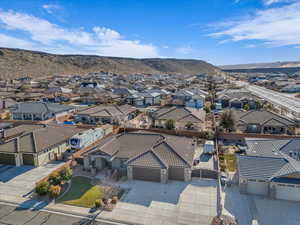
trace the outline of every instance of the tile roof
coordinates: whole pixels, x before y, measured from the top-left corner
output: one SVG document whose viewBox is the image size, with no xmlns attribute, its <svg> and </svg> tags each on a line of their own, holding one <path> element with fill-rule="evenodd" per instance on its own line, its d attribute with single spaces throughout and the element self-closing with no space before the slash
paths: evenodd
<svg viewBox="0 0 300 225">
<path fill-rule="evenodd" d="M 300 152 L 299 148 L 300 140 L 298 139 L 261 139 L 247 138 L 246 141 L 248 148 L 246 151 L 247 156 L 238 156 L 238 162 L 239 172 L 241 176 L 248 178 L 255 179 L 272 180 L 295 173 L 300 173 Z"/>
<path fill-rule="evenodd" d="M 161 161 L 161 160 L 156 154 L 149 150 L 141 154 L 135 158 L 134 158 L 128 162 L 128 165 L 135 166 L 147 167 L 156 168 L 166 168 L 165 164 Z"/>
<path fill-rule="evenodd" d="M 19 103 L 14 106 L 14 109 L 12 109 L 12 113 L 50 113 L 48 112 L 56 113 L 73 110 L 75 108 L 72 106 L 68 106 L 54 103 L 36 102 L 22 102 L 24 103 Z"/>
<path fill-rule="evenodd" d="M 205 111 L 201 109 L 196 109 L 188 107 L 169 107 L 167 108 L 163 108 L 158 110 L 153 113 L 153 118 L 157 120 L 162 120 L 173 119 L 177 121 L 182 121 L 189 122 L 187 121 L 196 122 L 204 122 L 205 120 Z"/>
<path fill-rule="evenodd" d="M 239 120 L 245 123 L 250 124 L 250 123 L 263 125 L 267 124 L 268 125 L 275 125 L 273 126 L 280 125 L 291 126 L 296 124 L 294 122 L 286 118 L 271 112 L 263 110 L 259 110 L 257 111 L 253 111 L 243 112 L 238 114 L 239 118 Z"/>
<path fill-rule="evenodd" d="M 10 153 L 19 152 L 38 153 L 47 149 L 53 147 L 58 144 L 60 144 L 68 140 L 69 138 L 84 130 L 78 128 L 61 126 L 57 126 L 51 125 L 53 126 L 48 126 L 41 128 L 29 131 L 25 131 L 12 139 L 6 141 L 2 144 L 0 144 L 0 152 L 12 152 Z"/>
<path fill-rule="evenodd" d="M 135 111 L 137 110 L 133 106 L 127 105 L 120 105 L 122 106 L 114 105 L 100 105 L 102 106 L 98 106 L 86 109 L 87 110 L 83 110 L 77 113 L 77 115 L 81 115 L 100 116 L 113 116 L 111 117 L 117 116 L 126 115 Z"/>
<path fill-rule="evenodd" d="M 281 169 L 288 164 L 287 160 L 283 158 L 262 157 L 252 156 L 239 156 L 238 158 L 239 172 L 240 176 L 250 179 L 270 180 L 273 176 L 275 174 Z"/>
<path fill-rule="evenodd" d="M 97 149 L 90 153 L 94 154 L 100 151 L 110 155 L 113 157 L 128 159 L 128 162 L 131 162 L 132 160 L 136 160 L 140 157 L 146 152 L 150 151 L 166 166 L 170 166 L 187 167 L 192 165 L 195 149 L 193 145 L 193 140 L 190 138 L 173 136 L 169 135 L 155 133 L 145 132 L 131 132 L 129 133 L 123 133 L 115 136 L 106 141 L 106 143 L 99 145 Z M 148 159 L 148 156 L 142 159 Z"/>
</svg>

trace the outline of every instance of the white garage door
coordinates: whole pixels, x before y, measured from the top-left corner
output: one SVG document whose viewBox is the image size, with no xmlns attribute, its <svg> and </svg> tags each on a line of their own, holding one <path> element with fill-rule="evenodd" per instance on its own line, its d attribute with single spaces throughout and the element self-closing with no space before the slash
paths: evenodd
<svg viewBox="0 0 300 225">
<path fill-rule="evenodd" d="M 290 185 L 277 184 L 276 189 L 276 199 L 288 200 L 295 201 L 300 201 L 300 187 L 294 186 L 293 187 Z"/>
<path fill-rule="evenodd" d="M 267 195 L 268 193 L 268 183 L 266 182 L 252 181 L 248 181 L 247 189 L 247 193 L 251 194 L 262 195 Z"/>
</svg>

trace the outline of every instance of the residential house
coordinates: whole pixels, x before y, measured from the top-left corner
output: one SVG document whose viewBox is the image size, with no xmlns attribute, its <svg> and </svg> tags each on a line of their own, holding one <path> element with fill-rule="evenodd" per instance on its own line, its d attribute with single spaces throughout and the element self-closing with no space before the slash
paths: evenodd
<svg viewBox="0 0 300 225">
<path fill-rule="evenodd" d="M 267 111 L 263 110 L 258 110 L 260 111 L 253 111 L 243 112 L 237 113 L 237 121 L 238 119 L 237 125 L 238 129 L 243 132 L 249 133 L 253 133 L 276 134 L 293 134 L 296 124 L 295 122 L 272 112 Z"/>
<path fill-rule="evenodd" d="M 217 93 L 216 101 L 222 104 L 222 108 L 230 108 L 241 109 L 246 105 L 248 105 L 250 109 L 257 109 L 259 105 L 258 104 L 258 98 L 251 94 L 248 90 L 242 89 L 227 89 L 225 90 Z"/>
<path fill-rule="evenodd" d="M 195 151 L 196 143 L 190 138 L 174 136 L 156 133 L 140 132 L 133 132 L 129 133 L 123 133 L 116 135 L 110 137 L 93 150 L 84 155 L 84 168 L 87 170 L 93 170 L 100 171 L 105 168 L 111 169 L 123 175 L 127 175 L 128 179 L 151 181 L 165 183 L 169 180 L 174 180 L 187 181 L 191 180 L 191 173 Z"/>
<path fill-rule="evenodd" d="M 64 105 L 52 103 L 38 102 L 25 102 L 23 103 L 19 103 L 14 106 L 11 110 L 13 120 L 30 120 L 35 121 L 46 120 L 63 116 L 75 111 L 75 107 L 71 106 Z"/>
<path fill-rule="evenodd" d="M 204 130 L 205 128 L 205 119 L 206 115 L 205 110 L 186 107 L 165 107 L 156 111 L 151 115 L 153 122 L 153 126 L 159 128 L 167 128 L 166 125 L 166 121 L 170 120 L 171 119 L 175 121 L 175 128 L 178 129 L 187 129 Z"/>
<path fill-rule="evenodd" d="M 129 120 L 133 119 L 137 114 L 137 110 L 136 108 L 129 105 L 99 105 L 101 106 L 97 106 L 86 109 L 76 113 L 75 117 L 75 121 L 90 124 L 105 124 L 120 125 L 124 123 Z"/>
<path fill-rule="evenodd" d="M 300 201 L 300 148 L 299 150 L 300 143 L 300 139 L 251 139 L 249 138 L 245 140 L 247 146 L 246 151 L 246 155 L 242 155 L 238 156 L 238 171 L 240 192 L 243 193 L 267 196 L 273 199 L 278 199 L 296 201 Z"/>
<path fill-rule="evenodd" d="M 21 125 L 16 127 L 9 129 L 1 131 L 0 158 L 0 164 L 5 164 L 18 166 L 25 165 L 29 165 L 38 167 L 46 164 L 49 162 L 58 160 L 62 159 L 62 155 L 68 148 L 69 138 L 84 130 L 82 129 L 71 127 L 56 126 L 52 125 L 50 126 L 40 125 Z"/>
</svg>

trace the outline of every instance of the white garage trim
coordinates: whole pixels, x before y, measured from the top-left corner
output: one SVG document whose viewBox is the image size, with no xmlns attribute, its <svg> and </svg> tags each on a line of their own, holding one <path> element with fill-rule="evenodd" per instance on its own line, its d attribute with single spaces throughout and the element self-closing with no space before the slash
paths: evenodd
<svg viewBox="0 0 300 225">
<path fill-rule="evenodd" d="M 263 181 L 259 180 L 248 180 L 247 187 L 247 193 L 251 194 L 260 195 L 268 195 L 268 186 L 269 186 L 268 182 Z"/>
<path fill-rule="evenodd" d="M 286 200 L 293 201 L 300 201 L 300 186 L 298 185 L 291 184 L 287 184 L 277 183 L 276 188 L 276 199 Z"/>
</svg>

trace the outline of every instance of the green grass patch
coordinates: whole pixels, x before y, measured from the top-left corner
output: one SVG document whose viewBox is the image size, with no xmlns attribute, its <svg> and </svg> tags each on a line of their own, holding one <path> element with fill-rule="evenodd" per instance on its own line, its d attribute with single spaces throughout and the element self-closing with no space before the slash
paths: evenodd
<svg viewBox="0 0 300 225">
<path fill-rule="evenodd" d="M 227 166 L 227 170 L 228 168 L 229 172 L 233 172 L 236 171 L 236 156 L 233 154 L 227 154 L 229 155 L 224 155 L 224 159 L 225 159 Z"/>
<path fill-rule="evenodd" d="M 90 208 L 93 207 L 96 199 L 102 199 L 103 195 L 103 189 L 99 186 L 93 186 L 91 183 L 91 179 L 84 177 L 73 177 L 71 181 L 71 187 L 69 191 L 61 198 L 57 201 L 60 203 L 77 206 Z"/>
</svg>

